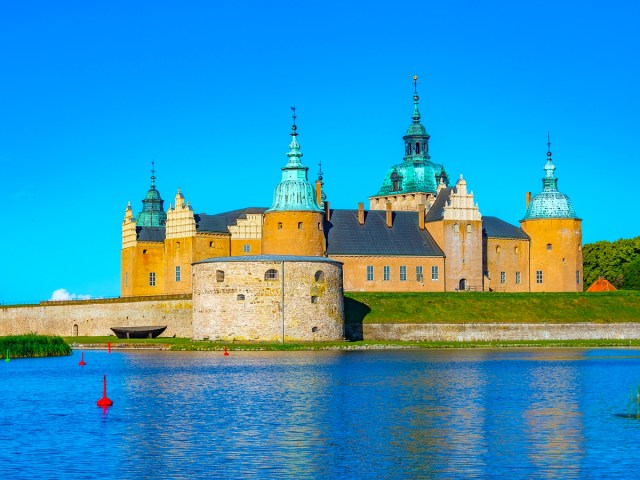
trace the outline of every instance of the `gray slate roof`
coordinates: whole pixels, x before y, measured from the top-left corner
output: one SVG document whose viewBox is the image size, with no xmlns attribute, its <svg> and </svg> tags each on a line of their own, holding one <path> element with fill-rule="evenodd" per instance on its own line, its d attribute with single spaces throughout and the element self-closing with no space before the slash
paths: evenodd
<svg viewBox="0 0 640 480">
<path fill-rule="evenodd" d="M 212 215 L 208 215 L 204 213 L 194 215 L 196 223 L 196 230 L 199 232 L 224 233 L 229 233 L 228 226 L 235 225 L 238 219 L 246 219 L 247 214 L 263 213 L 268 209 L 260 207 L 250 207 Z"/>
<path fill-rule="evenodd" d="M 165 227 L 136 227 L 137 241 L 144 242 L 164 242 L 165 236 Z"/>
<path fill-rule="evenodd" d="M 451 188 L 445 188 L 440 191 L 435 201 L 424 217 L 426 222 L 438 221 L 442 219 L 444 214 L 444 208 L 449 199 L 451 193 L 453 189 Z"/>
<path fill-rule="evenodd" d="M 327 255 L 386 255 L 444 257 L 443 253 L 426 229 L 421 231 L 418 225 L 418 212 L 397 211 L 393 212 L 393 228 L 386 227 L 386 211 L 365 211 L 365 221 L 363 225 L 358 224 L 358 210 L 331 210 L 331 221 L 324 225 L 327 239 Z"/>
<path fill-rule="evenodd" d="M 490 216 L 482 216 L 483 234 L 488 237 L 495 238 L 518 239 L 523 239 L 528 240 L 530 239 L 526 233 L 520 228 L 510 224 L 496 217 Z"/>
</svg>

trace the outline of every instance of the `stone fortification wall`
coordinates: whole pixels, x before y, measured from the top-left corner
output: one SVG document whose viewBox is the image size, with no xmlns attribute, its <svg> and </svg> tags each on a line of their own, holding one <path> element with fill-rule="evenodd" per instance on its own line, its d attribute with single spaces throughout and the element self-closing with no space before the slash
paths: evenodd
<svg viewBox="0 0 640 480">
<path fill-rule="evenodd" d="M 193 297 L 193 335 L 194 339 L 281 341 L 284 335 L 285 341 L 317 341 L 340 340 L 344 338 L 344 303 L 342 285 L 342 267 L 340 262 L 319 258 L 306 261 L 294 260 L 267 260 L 259 256 L 252 260 L 248 257 L 228 257 L 224 259 L 214 259 L 194 264 Z"/>
<path fill-rule="evenodd" d="M 0 336 L 34 333 L 46 335 L 75 336 L 101 336 L 114 335 L 109 327 L 124 326 L 145 326 L 168 325 L 162 337 L 191 337 L 192 331 L 191 321 L 192 315 L 192 303 L 190 295 L 176 295 L 168 297 L 138 297 L 122 299 L 50 302 L 43 302 L 38 305 L 4 306 L 0 307 Z"/>
<path fill-rule="evenodd" d="M 550 324 L 546 323 L 536 324 L 469 324 L 369 324 L 359 325 L 347 324 L 347 335 L 359 335 L 366 340 L 427 341 L 470 341 L 563 340 L 636 339 L 640 338 L 640 323 L 622 323 L 608 324 L 586 323 L 564 324 Z"/>
</svg>

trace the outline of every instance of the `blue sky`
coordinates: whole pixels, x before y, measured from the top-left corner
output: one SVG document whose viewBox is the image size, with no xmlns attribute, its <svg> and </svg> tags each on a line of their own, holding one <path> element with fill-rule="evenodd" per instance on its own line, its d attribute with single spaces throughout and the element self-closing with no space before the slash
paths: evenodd
<svg viewBox="0 0 640 480">
<path fill-rule="evenodd" d="M 168 209 L 179 186 L 197 212 L 215 213 L 248 206 L 270 206 L 286 157 L 293 103 L 298 107 L 299 141 L 313 180 L 321 160 L 327 196 L 333 208 L 353 208 L 378 191 L 387 168 L 403 159 L 402 137 L 412 118 L 412 75 L 418 74 L 421 117 L 431 136 L 432 161 L 443 164 L 454 179 L 463 173 L 483 215 L 494 215 L 516 225 L 525 213 L 525 191 L 540 191 L 549 130 L 560 191 L 569 195 L 583 221 L 584 243 L 640 235 L 633 216 L 637 202 L 639 102 L 640 3 L 631 1 L 468 2 L 464 1 L 323 2 L 103 1 L 25 1 L 0 3 L 0 181 L 4 195 L 3 228 L 6 273 L 0 281 L 0 303 L 46 300 L 59 288 L 73 295 L 118 296 L 122 220 L 128 200 L 137 214 L 149 185 L 151 161 L 155 161 L 158 187 Z"/>
</svg>

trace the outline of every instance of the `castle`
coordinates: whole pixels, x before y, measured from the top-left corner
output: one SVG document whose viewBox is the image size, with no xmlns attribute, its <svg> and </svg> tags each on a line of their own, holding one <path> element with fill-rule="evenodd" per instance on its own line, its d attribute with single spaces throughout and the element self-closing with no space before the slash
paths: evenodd
<svg viewBox="0 0 640 480">
<path fill-rule="evenodd" d="M 308 169 L 302 162 L 294 110 L 288 158 L 270 208 L 251 207 L 212 215 L 196 214 L 179 189 L 166 213 L 152 170 L 151 186 L 142 202 L 144 208 L 135 217 L 129 202 L 122 226 L 121 297 L 192 293 L 194 336 L 198 338 L 225 338 L 241 329 L 243 339 L 261 336 L 251 329 L 251 317 L 273 315 L 313 333 L 312 340 L 339 338 L 343 291 L 395 292 L 489 291 L 520 292 L 582 291 L 582 226 L 569 198 L 558 190 L 549 144 L 542 191 L 533 197 L 527 192 L 526 210 L 518 228 L 496 217 L 482 215 L 462 174 L 453 185 L 443 165 L 432 162 L 429 150 L 429 135 L 422 124 L 414 76 L 413 118 L 404 137 L 403 161 L 389 168 L 378 192 L 370 197 L 368 211 L 361 202 L 356 209 L 333 209 L 327 201 L 321 171 L 314 185 L 308 179 Z M 292 271 L 298 297 L 292 296 L 287 303 L 305 311 L 310 304 L 319 314 L 285 319 L 285 271 Z M 233 320 L 239 308 L 243 309 L 244 327 Z M 215 329 L 203 318 L 220 318 Z M 286 335 L 274 326 L 272 339 Z M 262 301 L 271 294 L 273 302 Z"/>
</svg>

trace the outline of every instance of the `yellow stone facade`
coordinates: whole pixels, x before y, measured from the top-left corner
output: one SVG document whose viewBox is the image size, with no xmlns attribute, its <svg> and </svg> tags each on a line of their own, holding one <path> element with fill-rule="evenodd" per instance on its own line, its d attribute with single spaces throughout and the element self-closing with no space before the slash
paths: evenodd
<svg viewBox="0 0 640 480">
<path fill-rule="evenodd" d="M 262 253 L 267 254 L 297 255 L 306 256 L 325 256 L 324 213 L 311 211 L 267 211 L 264 215 L 262 246 Z"/>
</svg>

